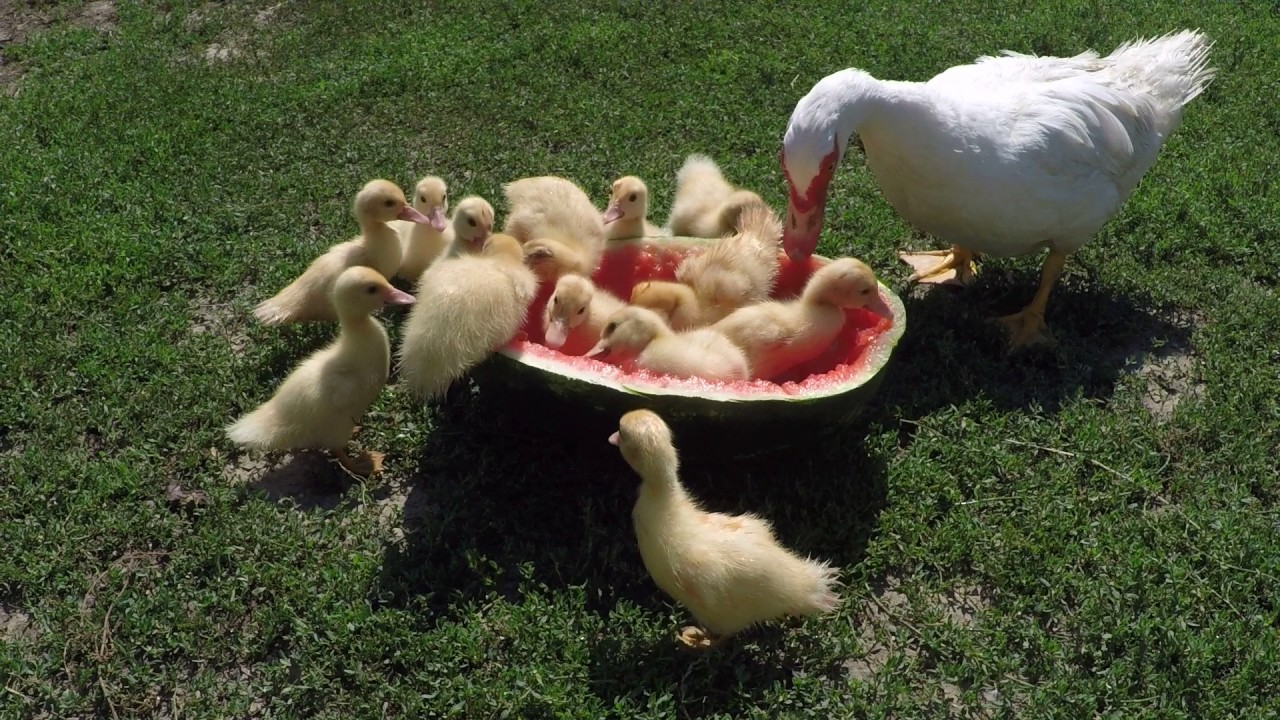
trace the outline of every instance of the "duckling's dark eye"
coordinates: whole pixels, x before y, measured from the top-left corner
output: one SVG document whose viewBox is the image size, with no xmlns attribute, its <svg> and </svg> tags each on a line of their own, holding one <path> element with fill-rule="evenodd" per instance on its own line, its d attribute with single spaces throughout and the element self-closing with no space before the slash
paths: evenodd
<svg viewBox="0 0 1280 720">
<path fill-rule="evenodd" d="M 376 294 L 378 289 L 376 285 L 369 285 L 366 289 L 366 293 L 371 295 Z"/>
<path fill-rule="evenodd" d="M 583 315 L 586 311 L 586 308 L 584 307 L 580 309 L 577 314 L 579 315 Z"/>
<path fill-rule="evenodd" d="M 631 202 L 635 202 L 636 201 L 638 196 L 637 193 L 631 193 L 629 197 L 629 201 Z"/>
<path fill-rule="evenodd" d="M 384 206 L 389 208 L 394 206 L 395 202 L 395 201 L 391 199 L 388 199 L 384 201 Z"/>
<path fill-rule="evenodd" d="M 611 322 L 605 327 L 604 332 L 606 334 L 612 334 L 616 330 L 618 323 L 616 322 Z"/>
<path fill-rule="evenodd" d="M 428 198 L 424 195 L 419 195 L 419 200 L 424 203 L 428 202 Z"/>
<path fill-rule="evenodd" d="M 470 227 L 474 227 L 476 226 L 476 222 L 474 218 L 468 218 L 468 223 Z"/>
<path fill-rule="evenodd" d="M 443 193 L 442 196 L 442 203 L 447 203 L 447 197 L 448 199 L 447 193 Z"/>
<path fill-rule="evenodd" d="M 862 295 L 868 295 L 872 292 L 872 288 L 864 288 L 861 292 Z"/>
</svg>

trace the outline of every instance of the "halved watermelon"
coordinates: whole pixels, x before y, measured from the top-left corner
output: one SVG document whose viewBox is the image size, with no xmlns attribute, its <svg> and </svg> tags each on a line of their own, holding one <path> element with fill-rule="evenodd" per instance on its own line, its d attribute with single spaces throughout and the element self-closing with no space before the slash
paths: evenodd
<svg viewBox="0 0 1280 720">
<path fill-rule="evenodd" d="M 503 394 L 511 402 L 530 402 L 541 406 L 536 417 L 565 414 L 609 430 L 626 411 L 645 407 L 661 415 L 677 436 L 745 450 L 761 442 L 776 442 L 838 428 L 858 413 L 873 394 L 905 326 L 905 310 L 898 296 L 882 284 L 879 292 L 894 316 L 891 321 L 864 310 L 847 310 L 846 326 L 825 354 L 773 381 L 762 380 L 727 382 L 677 378 L 639 370 L 630 373 L 615 365 L 582 356 L 569 356 L 545 346 L 540 318 L 553 288 L 545 283 L 517 337 L 471 371 L 482 392 Z M 710 240 L 681 237 L 611 241 L 593 281 L 626 301 L 634 285 L 645 280 L 673 280 L 676 268 L 685 256 L 702 251 Z M 813 271 L 829 260 L 817 256 L 797 264 L 780 252 L 781 271 L 773 295 L 776 299 L 797 297 Z"/>
</svg>

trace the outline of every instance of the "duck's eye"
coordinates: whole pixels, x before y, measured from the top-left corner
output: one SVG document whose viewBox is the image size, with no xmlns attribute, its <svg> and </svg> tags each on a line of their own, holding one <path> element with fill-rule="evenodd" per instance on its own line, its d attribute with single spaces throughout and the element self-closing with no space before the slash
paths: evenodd
<svg viewBox="0 0 1280 720">
<path fill-rule="evenodd" d="M 476 222 L 474 218 L 468 218 L 468 223 L 470 227 L 475 227 L 477 223 Z"/>
<path fill-rule="evenodd" d="M 366 289 L 366 293 L 372 295 L 377 293 L 378 289 L 376 285 L 369 285 Z"/>
<path fill-rule="evenodd" d="M 424 195 L 419 195 L 419 200 L 424 203 L 428 203 L 428 198 Z"/>
<path fill-rule="evenodd" d="M 384 206 L 389 208 L 394 206 L 395 205 L 395 201 L 391 199 L 388 199 L 384 201 Z"/>
<path fill-rule="evenodd" d="M 638 197 L 637 193 L 631 193 L 629 197 L 629 201 L 631 202 L 635 202 L 636 201 Z"/>
<path fill-rule="evenodd" d="M 605 327 L 604 332 L 606 334 L 612 334 L 617 328 L 618 323 L 616 322 L 611 322 Z"/>
<path fill-rule="evenodd" d="M 448 198 L 447 193 L 442 193 L 442 203 L 447 203 Z"/>
<path fill-rule="evenodd" d="M 583 315 L 586 311 L 587 307 L 582 307 L 584 308 L 580 308 L 577 314 L 579 315 Z"/>
<path fill-rule="evenodd" d="M 864 288 L 861 292 L 862 295 L 868 295 L 872 292 L 872 288 Z"/>
</svg>

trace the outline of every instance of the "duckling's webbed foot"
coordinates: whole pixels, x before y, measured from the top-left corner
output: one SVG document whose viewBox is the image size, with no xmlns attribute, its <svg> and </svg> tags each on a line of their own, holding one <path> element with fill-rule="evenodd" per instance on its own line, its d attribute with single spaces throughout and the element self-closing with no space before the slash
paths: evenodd
<svg viewBox="0 0 1280 720">
<path fill-rule="evenodd" d="M 717 645 L 722 641 L 723 637 L 715 635 L 702 628 L 694 626 L 685 626 L 678 634 L 677 638 L 682 645 L 688 649 L 698 651 L 707 650 Z"/>
<path fill-rule="evenodd" d="M 899 258 L 914 268 L 916 272 L 910 277 L 908 281 L 936 284 L 950 284 L 966 286 L 972 283 L 977 273 L 973 252 L 954 244 L 950 250 L 940 251 L 898 252 Z M 936 260 L 940 256 L 944 258 L 940 261 Z"/>
<path fill-rule="evenodd" d="M 382 471 L 384 455 L 379 452 L 365 450 L 354 458 L 347 454 L 344 449 L 339 449 L 333 453 L 340 466 L 349 473 L 362 477 L 368 477 Z"/>
</svg>

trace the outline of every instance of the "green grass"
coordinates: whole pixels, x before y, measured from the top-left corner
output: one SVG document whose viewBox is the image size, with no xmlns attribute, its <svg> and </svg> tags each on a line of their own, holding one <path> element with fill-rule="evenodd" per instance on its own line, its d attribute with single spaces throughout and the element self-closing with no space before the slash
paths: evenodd
<svg viewBox="0 0 1280 720">
<path fill-rule="evenodd" d="M 897 716 L 1258 718 L 1278 715 L 1280 362 L 1280 194 L 1279 17 L 1272 2 L 875 3 L 405 3 L 286 2 L 261 26 L 244 3 L 122 3 L 111 34 L 61 21 L 3 50 L 27 71 L 16 97 L 0 97 L 0 549 L 0 717 L 796 717 Z M 1197 101 L 1124 211 L 1073 260 L 1049 307 L 1058 350 L 1010 357 L 984 317 L 1017 308 L 1034 291 L 1038 259 L 987 262 L 975 288 L 908 299 L 909 330 L 868 418 L 835 442 L 741 465 L 714 465 L 686 445 L 686 482 L 713 508 L 764 513 L 789 545 L 842 564 L 846 599 L 835 616 L 765 628 L 701 659 L 678 653 L 671 636 L 687 616 L 646 577 L 629 523 L 637 481 L 600 431 L 585 437 L 545 437 L 507 421 L 512 409 L 482 392 L 443 409 L 424 409 L 393 385 L 364 419 L 361 442 L 389 451 L 387 476 L 343 491 L 314 463 L 233 482 L 227 467 L 246 462 L 221 435 L 225 422 L 264 399 L 296 360 L 329 337 L 329 328 L 266 330 L 248 312 L 326 246 L 353 233 L 349 197 L 367 179 L 443 174 L 455 199 L 476 192 L 501 205 L 501 183 L 533 173 L 572 176 L 601 204 L 611 179 L 630 172 L 649 179 L 659 221 L 667 216 L 673 174 L 687 152 L 710 152 L 731 177 L 782 205 L 779 141 L 794 102 L 823 74 L 854 64 L 884 78 L 919 79 L 1001 48 L 1063 55 L 1196 25 L 1214 38 L 1219 79 Z M 821 253 L 857 253 L 895 283 L 907 274 L 892 254 L 908 234 L 854 153 L 836 176 Z M 1171 417 L 1154 417 L 1140 401 L 1154 381 L 1136 369 L 1160 357 L 1182 392 Z M 165 502 L 170 483 L 207 494 L 189 507 Z M 203 61 L 211 42 L 239 48 L 230 62 Z"/>
</svg>

